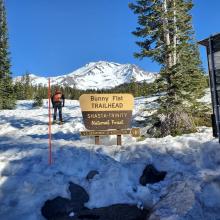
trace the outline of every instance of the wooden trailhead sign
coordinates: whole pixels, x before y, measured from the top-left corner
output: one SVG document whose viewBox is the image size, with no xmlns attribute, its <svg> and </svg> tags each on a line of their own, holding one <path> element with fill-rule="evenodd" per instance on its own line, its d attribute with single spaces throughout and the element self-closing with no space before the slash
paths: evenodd
<svg viewBox="0 0 220 220">
<path fill-rule="evenodd" d="M 122 94 L 114 93 L 112 94 L 84 94 L 80 96 L 79 100 L 83 118 L 84 124 L 87 130 L 88 131 L 81 131 L 81 136 L 95 136 L 95 144 L 99 144 L 99 137 L 106 135 L 117 135 L 117 144 L 121 146 L 121 135 L 130 134 L 134 137 L 140 136 L 140 129 L 136 128 L 128 129 L 131 127 L 132 111 L 134 107 L 134 97 L 130 94 Z"/>
<path fill-rule="evenodd" d="M 132 116 L 132 112 L 134 105 L 134 97 L 130 94 L 82 94 L 79 100 L 85 127 L 90 130 L 95 130 L 118 129 L 125 129 L 130 127 L 131 120 Z"/>
</svg>

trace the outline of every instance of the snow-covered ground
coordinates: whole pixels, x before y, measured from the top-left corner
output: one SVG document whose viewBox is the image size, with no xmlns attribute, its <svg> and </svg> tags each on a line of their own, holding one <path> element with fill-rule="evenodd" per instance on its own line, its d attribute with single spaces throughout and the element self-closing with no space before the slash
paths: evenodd
<svg viewBox="0 0 220 220">
<path fill-rule="evenodd" d="M 176 219 L 215 220 L 220 219 L 220 146 L 217 140 L 213 138 L 211 128 L 200 128 L 198 133 L 174 137 L 168 136 L 160 139 L 148 138 L 142 141 L 128 136 L 123 136 L 123 146 L 115 146 L 116 140 L 114 136 L 102 138 L 99 146 L 94 145 L 94 138 L 80 137 L 79 131 L 84 129 L 78 101 L 68 100 L 63 110 L 65 125 L 52 125 L 52 145 L 53 161 L 52 165 L 48 165 L 48 117 L 47 102 L 45 99 L 43 108 L 37 109 L 32 109 L 32 101 L 19 101 L 16 110 L 6 110 L 0 111 L 0 220 L 43 220 L 41 213 L 41 208 L 46 200 L 54 198 L 58 196 L 69 197 L 68 182 L 71 181 L 80 185 L 86 189 L 90 196 L 90 201 L 86 204 L 89 208 L 106 206 L 117 203 L 128 203 L 140 205 L 147 207 L 153 207 L 154 213 L 152 217 L 158 215 L 162 219 L 172 220 Z M 152 162 L 158 170 L 168 171 L 165 180 L 158 183 L 145 186 L 139 185 L 139 179 L 146 165 Z M 157 97 L 137 98 L 135 102 L 134 119 L 140 121 L 146 116 L 152 113 L 157 106 L 155 101 Z M 92 170 L 96 170 L 100 172 L 90 181 L 86 181 L 86 174 Z M 146 106 L 151 112 L 143 111 Z"/>
</svg>

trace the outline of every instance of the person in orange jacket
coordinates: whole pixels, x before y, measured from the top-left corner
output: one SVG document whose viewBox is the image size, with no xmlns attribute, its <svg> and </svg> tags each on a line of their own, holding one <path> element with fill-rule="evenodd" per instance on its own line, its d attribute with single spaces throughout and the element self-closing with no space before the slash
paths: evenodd
<svg viewBox="0 0 220 220">
<path fill-rule="evenodd" d="M 62 113 L 62 107 L 64 107 L 65 102 L 65 98 L 61 91 L 57 88 L 56 87 L 54 95 L 51 98 L 52 105 L 54 109 L 53 120 L 54 124 L 56 122 L 57 114 L 57 109 L 59 112 L 59 120 L 61 124 L 63 122 Z"/>
</svg>

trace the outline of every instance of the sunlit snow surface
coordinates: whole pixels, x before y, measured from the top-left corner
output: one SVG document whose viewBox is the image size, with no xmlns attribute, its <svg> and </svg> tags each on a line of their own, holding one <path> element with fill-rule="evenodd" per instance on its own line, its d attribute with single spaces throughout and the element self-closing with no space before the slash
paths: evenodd
<svg viewBox="0 0 220 220">
<path fill-rule="evenodd" d="M 6 110 L 0 111 L 0 220 L 43 220 L 40 210 L 46 200 L 58 196 L 69 197 L 68 182 L 71 181 L 84 187 L 91 197 L 87 204 L 89 208 L 106 206 L 111 204 L 120 203 L 142 204 L 147 207 L 154 207 L 154 215 L 158 215 L 162 219 L 197 219 L 202 220 L 219 219 L 220 213 L 220 149 L 218 141 L 212 137 L 211 128 L 200 128 L 198 133 L 174 137 L 169 136 L 160 139 L 148 138 L 143 141 L 138 141 L 134 138 L 127 136 L 123 136 L 123 146 L 115 146 L 116 139 L 113 135 L 109 138 L 101 138 L 101 146 L 94 146 L 94 138 L 80 137 L 79 131 L 84 129 L 78 101 L 68 100 L 63 112 L 65 124 L 52 126 L 52 138 L 53 164 L 48 166 L 48 115 L 47 102 L 45 99 L 43 108 L 37 109 L 32 109 L 32 101 L 19 101 L 16 110 Z M 139 183 L 139 179 L 145 166 L 152 162 L 157 169 L 169 172 L 164 181 L 143 187 Z M 134 120 L 138 117 L 143 119 L 147 114 L 146 105 L 150 112 L 157 107 L 155 103 L 156 97 L 137 98 L 133 115 Z M 98 170 L 100 174 L 95 176 L 89 183 L 85 177 L 90 170 Z"/>
</svg>

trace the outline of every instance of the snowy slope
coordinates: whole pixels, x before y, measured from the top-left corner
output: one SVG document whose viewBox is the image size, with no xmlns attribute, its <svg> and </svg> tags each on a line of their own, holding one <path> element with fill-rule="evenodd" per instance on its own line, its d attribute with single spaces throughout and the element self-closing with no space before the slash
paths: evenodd
<svg viewBox="0 0 220 220">
<path fill-rule="evenodd" d="M 65 125 L 52 125 L 52 141 L 53 163 L 50 167 L 48 163 L 48 117 L 47 102 L 45 99 L 43 108 L 37 109 L 31 109 L 32 101 L 19 101 L 16 110 L 0 110 L 0 219 L 7 220 L 15 220 L 19 219 L 30 220 L 43 220 L 40 210 L 46 200 L 58 196 L 69 197 L 68 182 L 71 181 L 84 187 L 91 196 L 87 206 L 91 208 L 104 206 L 117 203 L 141 204 L 147 207 L 154 207 L 154 214 L 163 219 L 181 220 L 185 219 L 216 220 L 220 217 L 220 146 L 217 140 L 212 137 L 212 132 L 210 128 L 200 128 L 198 133 L 174 137 L 168 136 L 164 138 L 148 138 L 142 141 L 138 141 L 130 136 L 123 136 L 123 146 L 115 146 L 116 138 L 112 136 L 108 138 L 101 138 L 101 146 L 94 146 L 94 138 L 80 137 L 79 131 L 84 129 L 78 101 L 67 100 L 63 113 L 66 121 Z M 139 183 L 139 179 L 146 164 L 154 163 L 157 169 L 169 172 L 164 181 L 142 187 Z M 145 105 L 152 111 L 155 106 L 156 97 L 142 98 L 135 99 L 134 118 L 141 115 Z M 98 170 L 100 174 L 96 176 L 92 181 L 88 182 L 85 177 L 90 170 Z"/>
<path fill-rule="evenodd" d="M 134 80 L 138 82 L 146 81 L 148 83 L 153 82 L 156 77 L 156 73 L 149 73 L 144 71 L 135 65 L 129 64 L 121 64 L 110 62 L 101 61 L 95 62 L 90 63 L 79 69 L 69 74 L 55 77 L 51 77 L 51 85 L 60 85 L 74 87 L 74 86 L 79 89 L 85 90 L 90 89 L 103 89 L 112 88 L 121 84 L 128 83 Z M 30 76 L 32 85 L 48 85 L 48 79 L 44 77 L 39 77 L 35 75 L 31 74 Z M 13 80 L 17 81 L 21 80 L 21 77 L 17 77 Z"/>
</svg>

